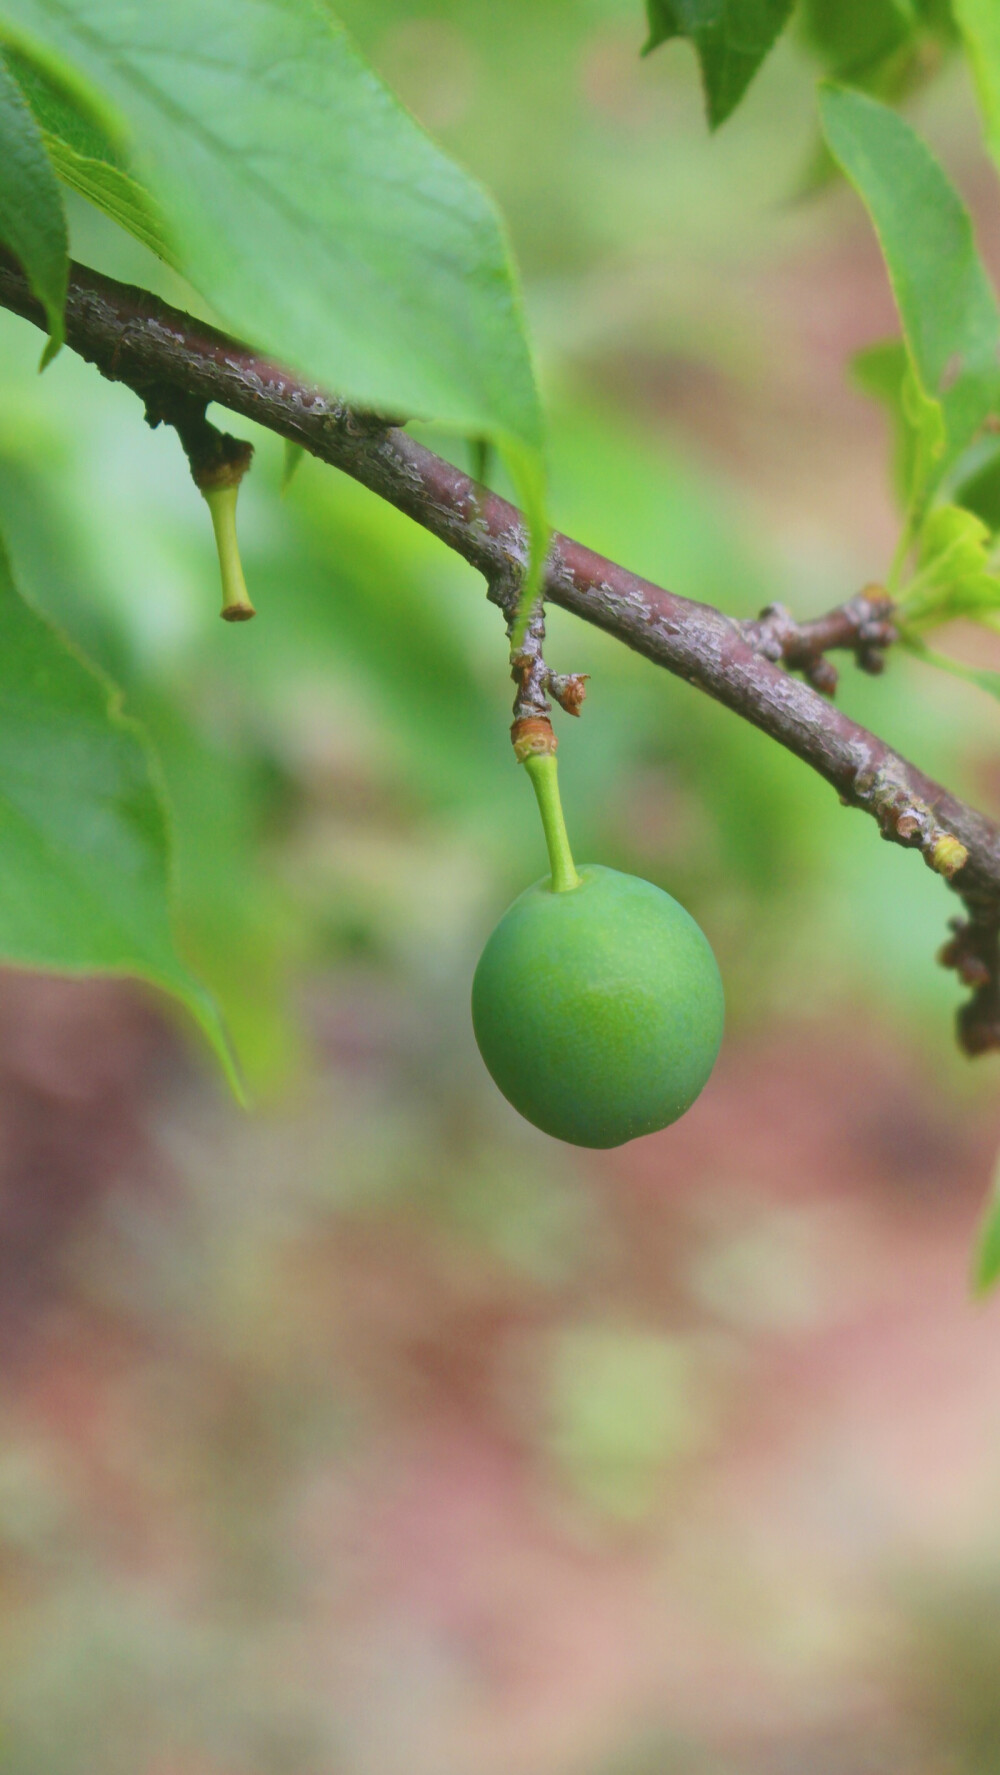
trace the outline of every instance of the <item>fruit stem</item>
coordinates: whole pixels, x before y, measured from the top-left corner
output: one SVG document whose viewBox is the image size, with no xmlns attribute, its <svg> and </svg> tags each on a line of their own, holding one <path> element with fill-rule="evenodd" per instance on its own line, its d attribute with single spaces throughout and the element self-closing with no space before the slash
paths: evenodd
<svg viewBox="0 0 1000 1775">
<path fill-rule="evenodd" d="M 557 761 L 553 752 L 531 754 L 524 759 L 525 767 L 532 782 L 541 816 L 550 863 L 552 892 L 569 892 L 582 884 L 572 858 L 562 807 L 557 778 Z"/>
<path fill-rule="evenodd" d="M 243 573 L 236 534 L 235 515 L 238 492 L 238 481 L 230 484 L 201 489 L 209 506 L 219 558 L 223 595 L 222 618 L 230 622 L 248 620 L 256 614 L 249 597 Z"/>
</svg>

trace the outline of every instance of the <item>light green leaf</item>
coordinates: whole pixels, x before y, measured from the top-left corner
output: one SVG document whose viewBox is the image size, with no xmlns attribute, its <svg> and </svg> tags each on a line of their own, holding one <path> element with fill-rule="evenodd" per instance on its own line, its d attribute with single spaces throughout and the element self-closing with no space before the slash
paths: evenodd
<svg viewBox="0 0 1000 1775">
<path fill-rule="evenodd" d="M 676 37 L 689 37 L 696 49 L 700 64 L 710 125 L 714 128 L 721 124 L 735 108 L 761 63 L 787 23 L 794 0 L 646 0 L 650 35 L 642 53 L 647 54 L 660 44 Z"/>
<path fill-rule="evenodd" d="M 133 168 L 152 195 L 186 275 L 229 327 L 355 402 L 385 412 L 427 417 L 494 438 L 506 455 L 530 516 L 539 510 L 541 419 L 513 272 L 497 214 L 483 191 L 432 143 L 361 59 L 324 5 L 312 0 L 182 0 L 138 6 L 131 0 L 0 0 L 0 34 L 49 68 L 53 78 L 84 83 L 93 105 L 104 104 L 108 129 L 128 140 Z"/>
<path fill-rule="evenodd" d="M 976 1240 L 974 1251 L 972 1286 L 975 1294 L 983 1296 L 992 1290 L 1000 1276 L 1000 1165 L 995 1171 L 993 1184 Z"/>
<path fill-rule="evenodd" d="M 933 508 L 920 531 L 916 574 L 897 599 L 897 614 L 902 625 L 911 636 L 963 616 L 991 623 L 1000 607 L 1000 578 L 988 568 L 992 537 L 988 527 L 972 512 L 952 504 Z"/>
<path fill-rule="evenodd" d="M 96 972 L 137 976 L 164 989 L 186 1006 L 215 1048 L 238 1095 L 241 1088 L 216 1006 L 174 949 L 168 907 L 169 849 L 166 821 L 151 763 L 139 729 L 121 714 L 117 692 L 17 595 L 5 554 L 0 549 L 0 957 L 6 963 L 76 974 Z"/>
<path fill-rule="evenodd" d="M 164 227 L 148 194 L 140 184 L 119 168 L 103 159 L 93 159 L 82 156 L 58 137 L 45 133 L 44 140 L 53 168 L 62 181 L 100 209 L 165 261 L 177 267 L 177 258 L 168 241 Z"/>
<path fill-rule="evenodd" d="M 68 277 L 68 241 L 61 194 L 38 125 L 5 61 L 0 54 L 0 237 L 19 259 L 32 290 L 45 310 L 50 336 L 43 364 L 60 348 L 65 339 L 65 306 Z"/>
<path fill-rule="evenodd" d="M 917 384 L 903 340 L 889 340 L 867 348 L 853 358 L 851 368 L 855 382 L 861 389 L 886 407 L 893 428 L 893 482 L 904 509 L 909 503 L 912 489 L 928 477 L 943 448 L 945 440 L 944 417 L 939 403 L 923 396 Z"/>
<path fill-rule="evenodd" d="M 973 71 L 977 93 L 986 126 L 987 141 L 994 158 L 1000 167 L 1000 7 L 995 0 L 953 0 L 955 18 L 961 32 Z"/>
<path fill-rule="evenodd" d="M 821 117 L 829 148 L 866 204 L 879 238 L 900 315 L 917 405 L 917 425 L 927 439 L 940 413 L 940 441 L 930 463 L 918 452 L 910 503 L 916 523 L 937 485 L 996 405 L 1000 393 L 1000 317 L 995 296 L 978 255 L 968 213 L 929 150 L 906 122 L 883 104 L 857 91 L 829 84 L 821 88 Z"/>
<path fill-rule="evenodd" d="M 934 571 L 960 580 L 983 570 L 991 540 L 988 528 L 973 513 L 953 505 L 944 505 L 936 508 L 930 513 L 922 529 L 919 541 L 918 565 L 921 572 Z"/>
<path fill-rule="evenodd" d="M 120 145 L 81 104 L 75 92 L 51 79 L 38 65 L 13 49 L 7 55 L 9 67 L 36 119 L 57 176 L 170 264 L 177 261 L 166 239 L 163 223 L 148 192 L 130 174 Z"/>
</svg>

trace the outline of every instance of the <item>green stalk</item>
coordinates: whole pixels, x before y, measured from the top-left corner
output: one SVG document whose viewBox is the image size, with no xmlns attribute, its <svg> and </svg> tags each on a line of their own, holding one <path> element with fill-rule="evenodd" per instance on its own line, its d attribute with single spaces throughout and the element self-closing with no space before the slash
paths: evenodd
<svg viewBox="0 0 1000 1775">
<path fill-rule="evenodd" d="M 575 868 L 570 847 L 562 807 L 557 778 L 557 762 L 553 752 L 528 754 L 524 762 L 535 792 L 542 821 L 550 864 L 552 892 L 571 891 L 581 885 L 581 879 Z"/>
<path fill-rule="evenodd" d="M 246 587 L 241 563 L 236 534 L 235 515 L 238 492 L 238 481 L 231 484 L 201 490 L 209 506 L 218 551 L 223 593 L 222 617 L 228 621 L 245 621 L 256 615 Z"/>
</svg>

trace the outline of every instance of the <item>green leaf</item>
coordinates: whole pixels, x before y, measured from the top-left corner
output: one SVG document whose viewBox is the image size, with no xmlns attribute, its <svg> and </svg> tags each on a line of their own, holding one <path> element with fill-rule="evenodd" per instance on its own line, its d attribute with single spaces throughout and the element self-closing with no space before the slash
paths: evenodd
<svg viewBox="0 0 1000 1775">
<path fill-rule="evenodd" d="M 972 1282 L 973 1292 L 982 1297 L 993 1288 L 1000 1276 L 1000 1165 L 995 1171 L 993 1184 L 976 1240 L 974 1251 Z"/>
<path fill-rule="evenodd" d="M 45 310 L 50 336 L 43 364 L 55 354 L 65 340 L 65 306 L 68 278 L 68 241 L 61 194 L 38 125 L 5 61 L 0 54 L 0 235 L 21 263 L 30 286 Z"/>
<path fill-rule="evenodd" d="M 74 974 L 97 972 L 137 976 L 164 989 L 186 1006 L 214 1047 L 238 1096 L 242 1090 L 214 1001 L 178 958 L 172 939 L 168 907 L 169 853 L 167 826 L 151 762 L 138 727 L 121 714 L 119 695 L 54 629 L 24 603 L 15 588 L 6 557 L 0 549 L 0 957 L 7 963 Z"/>
<path fill-rule="evenodd" d="M 940 480 L 976 434 L 1000 396 L 1000 317 L 995 296 L 977 252 L 969 215 L 930 151 L 907 123 L 887 107 L 860 92 L 829 84 L 821 87 L 821 116 L 828 147 L 867 206 L 881 245 L 900 316 L 912 379 L 911 400 L 918 429 L 928 441 L 939 423 L 939 440 L 928 461 L 926 450 L 916 453 L 910 498 L 915 523 Z"/>
<path fill-rule="evenodd" d="M 987 569 L 992 537 L 988 527 L 972 512 L 952 504 L 933 508 L 920 531 L 916 574 L 896 600 L 898 619 L 910 636 L 962 617 L 991 622 L 1000 606 L 1000 577 Z"/>
<path fill-rule="evenodd" d="M 87 101 L 78 84 L 55 78 L 50 71 L 12 45 L 5 52 L 5 60 L 43 132 L 56 136 L 85 158 L 103 160 L 126 171 L 128 163 L 121 141 L 112 134 L 102 120 L 103 107 Z"/>
<path fill-rule="evenodd" d="M 470 459 L 469 472 L 472 479 L 479 485 L 487 486 L 492 469 L 492 449 L 489 439 L 484 437 L 475 437 L 470 440 Z"/>
<path fill-rule="evenodd" d="M 109 132 L 125 137 L 135 171 L 151 192 L 184 272 L 225 324 L 353 401 L 377 410 L 437 419 L 466 432 L 490 434 L 505 453 L 529 514 L 539 512 L 541 419 L 517 291 L 499 219 L 483 190 L 432 143 L 361 59 L 327 10 L 313 0 L 171 0 L 171 5 L 133 5 L 111 0 L 0 0 L 0 33 L 44 65 L 56 81 L 83 83 L 93 106 L 104 106 Z"/>
<path fill-rule="evenodd" d="M 860 86 L 894 102 L 930 77 L 940 60 L 940 50 L 954 41 L 955 31 L 947 0 L 801 0 L 800 15 L 804 36 L 835 80 Z"/>
<path fill-rule="evenodd" d="M 965 477 L 955 489 L 953 497 L 955 503 L 974 513 L 995 533 L 1000 531 L 1000 446 L 994 446 Z"/>
<path fill-rule="evenodd" d="M 985 122 L 988 145 L 994 158 L 1000 167 L 1000 8 L 995 0 L 954 0 L 954 15 L 962 35 L 973 72 L 977 94 Z"/>
<path fill-rule="evenodd" d="M 801 15 L 807 37 L 835 78 L 853 82 L 863 78 L 904 46 L 913 34 L 918 22 L 911 0 L 803 0 Z"/>
<path fill-rule="evenodd" d="M 80 103 L 75 92 L 51 78 L 45 70 L 15 50 L 7 52 L 10 69 L 40 127 L 49 158 L 58 177 L 166 261 L 176 265 L 176 257 L 168 242 L 164 226 L 149 193 L 131 176 L 119 144 Z"/>
<path fill-rule="evenodd" d="M 903 340 L 891 340 L 878 343 L 856 354 L 850 365 L 853 377 L 859 389 L 885 405 L 893 429 L 893 483 L 904 509 L 909 503 L 912 489 L 925 481 L 941 453 L 945 441 L 944 420 L 940 405 L 923 397 L 915 378 Z"/>
<path fill-rule="evenodd" d="M 178 268 L 177 255 L 170 246 L 164 226 L 149 195 L 140 184 L 119 168 L 103 159 L 93 159 L 82 156 L 60 138 L 46 133 L 44 139 L 54 170 L 65 184 L 92 203 L 166 262 Z"/>
<path fill-rule="evenodd" d="M 919 541 L 918 565 L 921 572 L 935 571 L 948 574 L 955 579 L 964 579 L 983 570 L 991 540 L 988 528 L 972 513 L 952 505 L 941 505 L 930 513 L 922 529 Z"/>
<path fill-rule="evenodd" d="M 187 718 L 175 695 L 158 692 L 147 683 L 132 692 L 144 730 L 154 745 L 171 807 L 174 923 L 192 963 L 222 1008 L 254 1100 L 270 1095 L 286 1083 L 300 1054 L 301 1038 L 293 1024 L 285 965 L 289 948 L 302 940 L 302 914 L 294 919 L 279 887 L 262 862 L 259 828 L 262 823 L 259 757 L 243 735 L 231 753 L 209 739 Z"/>
<path fill-rule="evenodd" d="M 289 488 L 305 454 L 304 446 L 286 438 L 284 443 L 281 479 L 281 492 L 285 493 Z"/>
<path fill-rule="evenodd" d="M 642 53 L 647 54 L 660 44 L 676 37 L 689 37 L 696 49 L 700 64 L 710 126 L 716 128 L 731 114 L 791 15 L 793 0 L 646 0 L 650 35 Z"/>
</svg>

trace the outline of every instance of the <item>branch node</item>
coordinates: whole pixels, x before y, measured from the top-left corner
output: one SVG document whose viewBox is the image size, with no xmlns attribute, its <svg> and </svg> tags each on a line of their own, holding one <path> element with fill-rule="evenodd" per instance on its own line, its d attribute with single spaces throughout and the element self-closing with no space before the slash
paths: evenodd
<svg viewBox="0 0 1000 1775">
<path fill-rule="evenodd" d="M 185 452 L 195 485 L 205 494 L 223 487 L 238 486 L 249 467 L 254 453 L 253 444 L 222 432 L 206 419 L 207 403 L 177 390 L 165 387 L 145 394 L 145 421 L 154 429 L 165 422 L 175 429 Z"/>
<path fill-rule="evenodd" d="M 962 842 L 952 835 L 942 832 L 935 840 L 925 859 L 933 869 L 950 881 L 968 862 L 968 850 Z"/>
<path fill-rule="evenodd" d="M 891 759 L 880 770 L 858 769 L 854 778 L 854 803 L 867 808 L 875 816 L 882 839 L 910 848 L 919 848 L 927 865 L 950 881 L 964 868 L 969 859 L 968 848 L 958 837 L 941 826 L 931 805 L 925 800 L 912 794 L 898 778 Z"/>
<path fill-rule="evenodd" d="M 774 602 L 763 609 L 758 618 L 738 624 L 744 639 L 760 654 L 773 663 L 784 663 L 788 669 L 798 671 L 819 693 L 833 697 L 838 683 L 838 670 L 825 656 L 831 649 L 851 650 L 860 669 L 874 675 L 884 670 L 884 650 L 897 639 L 897 632 L 890 619 L 894 605 L 881 586 L 871 584 L 855 597 L 816 619 L 798 623 L 784 605 Z"/>
<path fill-rule="evenodd" d="M 553 754 L 556 750 L 558 742 L 549 720 L 543 717 L 523 717 L 514 720 L 511 727 L 511 739 L 517 761 L 523 763 L 529 756 Z"/>
<path fill-rule="evenodd" d="M 545 620 L 544 603 L 538 599 L 532 611 L 520 647 L 511 653 L 511 676 L 517 688 L 513 708 L 515 723 L 543 721 L 547 726 L 551 707 L 548 698 L 552 697 L 567 714 L 579 716 L 589 674 L 560 674 L 551 672 L 544 658 Z M 496 576 L 488 582 L 488 597 L 504 612 L 508 635 L 512 633 L 518 612 L 519 600 L 519 578 L 513 571 L 509 576 Z"/>
</svg>

